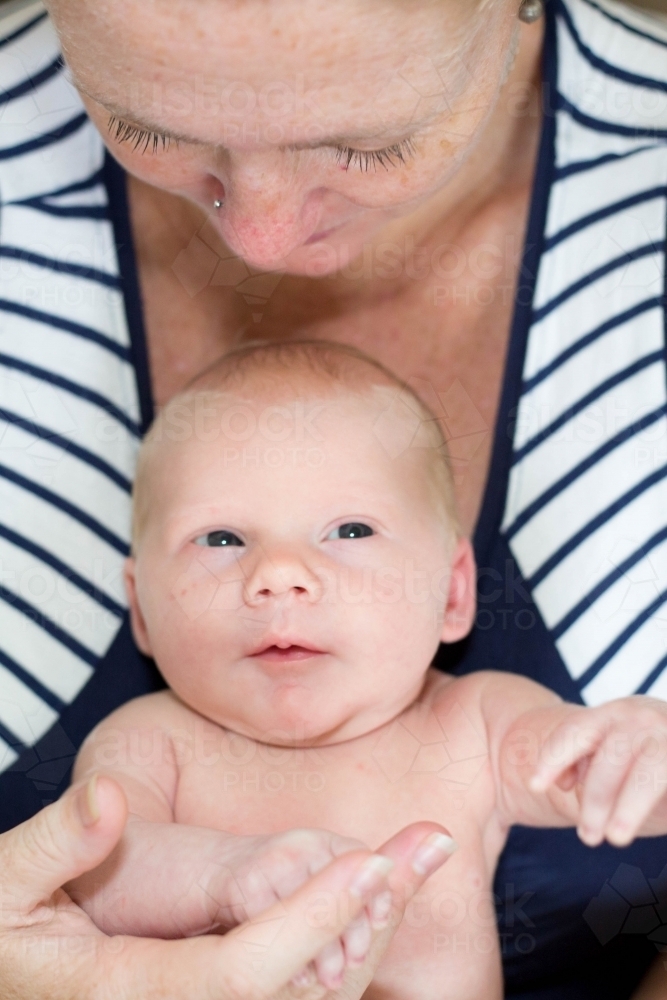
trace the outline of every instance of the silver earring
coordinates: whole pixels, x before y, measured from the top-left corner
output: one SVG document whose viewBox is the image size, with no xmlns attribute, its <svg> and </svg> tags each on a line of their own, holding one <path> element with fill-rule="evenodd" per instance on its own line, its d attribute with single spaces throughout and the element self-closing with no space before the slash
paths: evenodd
<svg viewBox="0 0 667 1000">
<path fill-rule="evenodd" d="M 215 209 L 217 210 L 221 209 L 224 204 L 224 199 L 216 199 L 213 204 Z"/>
<path fill-rule="evenodd" d="M 519 19 L 526 23 L 532 23 L 540 19 L 544 13 L 544 0 L 522 0 L 521 6 L 519 12 Z"/>
</svg>

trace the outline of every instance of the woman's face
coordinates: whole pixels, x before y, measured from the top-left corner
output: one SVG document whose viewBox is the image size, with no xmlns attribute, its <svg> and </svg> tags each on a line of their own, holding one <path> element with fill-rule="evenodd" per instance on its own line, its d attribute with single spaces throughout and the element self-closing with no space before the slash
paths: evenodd
<svg viewBox="0 0 667 1000">
<path fill-rule="evenodd" d="M 137 178 L 192 200 L 210 213 L 224 241 L 252 267 L 319 276 L 339 270 L 389 223 L 423 208 L 461 167 L 495 105 L 510 62 L 517 29 L 517 0 L 261 0 L 50 0 L 69 66 L 90 114 L 114 156 Z M 214 209 L 215 199 L 225 199 L 222 209 Z"/>
</svg>

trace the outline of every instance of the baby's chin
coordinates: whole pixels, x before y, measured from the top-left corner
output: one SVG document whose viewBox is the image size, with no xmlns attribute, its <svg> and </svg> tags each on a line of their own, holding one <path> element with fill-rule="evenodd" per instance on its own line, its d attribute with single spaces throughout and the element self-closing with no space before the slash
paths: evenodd
<svg viewBox="0 0 667 1000">
<path fill-rule="evenodd" d="M 339 704 L 332 698 L 321 695 L 314 697 L 312 691 L 293 687 L 287 692 L 275 693 L 270 704 L 256 705 L 251 715 L 246 706 L 238 705 L 236 711 L 225 712 L 219 723 L 225 728 L 264 744 L 289 748 L 306 748 L 340 743 L 363 735 L 372 729 L 374 725 L 367 721 L 361 707 L 357 711 L 341 698 Z"/>
</svg>

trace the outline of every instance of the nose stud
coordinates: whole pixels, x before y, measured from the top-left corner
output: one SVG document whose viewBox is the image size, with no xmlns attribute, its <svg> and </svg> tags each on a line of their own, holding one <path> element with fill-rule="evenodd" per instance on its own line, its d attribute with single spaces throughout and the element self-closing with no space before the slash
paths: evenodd
<svg viewBox="0 0 667 1000">
<path fill-rule="evenodd" d="M 519 15 L 520 20 L 526 23 L 533 23 L 543 16 L 544 12 L 544 0 L 522 0 Z"/>
<path fill-rule="evenodd" d="M 214 208 L 217 210 L 221 209 L 224 204 L 224 199 L 215 199 L 213 203 Z"/>
</svg>

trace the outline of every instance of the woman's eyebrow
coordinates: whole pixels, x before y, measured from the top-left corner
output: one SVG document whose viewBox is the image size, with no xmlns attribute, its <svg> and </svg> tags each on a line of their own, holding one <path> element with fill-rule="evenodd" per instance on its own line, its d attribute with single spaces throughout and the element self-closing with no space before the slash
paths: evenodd
<svg viewBox="0 0 667 1000">
<path fill-rule="evenodd" d="M 347 134 L 334 134 L 294 143 L 285 143 L 284 148 L 292 150 L 304 150 L 331 147 L 347 146 L 360 142 L 381 142 L 387 144 L 399 142 L 408 138 L 429 123 L 430 117 L 420 121 L 413 119 L 408 123 L 402 123 L 391 129 L 384 129 L 381 133 L 376 130 L 370 130 L 353 135 Z M 107 110 L 109 114 L 120 121 L 144 130 L 157 133 L 171 140 L 196 145 L 210 145 L 206 140 L 172 130 L 140 116 L 92 93 L 70 74 L 70 79 L 76 89 Z"/>
<path fill-rule="evenodd" d="M 70 70 L 70 82 L 80 93 L 85 95 L 105 109 L 113 117 L 138 128 L 157 133 L 175 141 L 187 142 L 192 144 L 205 145 L 201 139 L 175 132 L 163 126 L 147 120 L 143 120 L 132 112 L 104 99 L 93 93 L 77 79 Z"/>
</svg>

